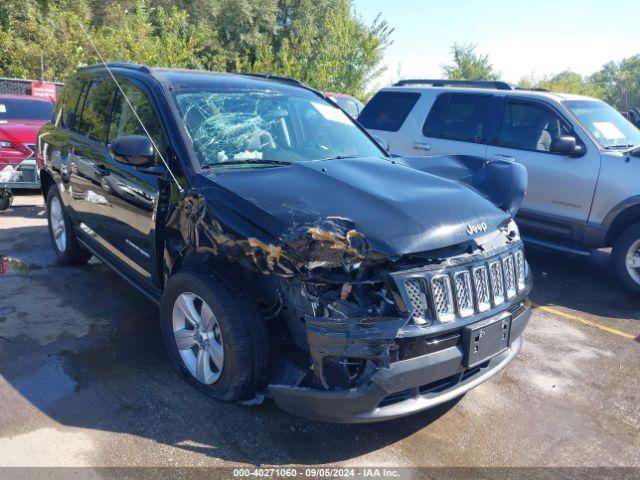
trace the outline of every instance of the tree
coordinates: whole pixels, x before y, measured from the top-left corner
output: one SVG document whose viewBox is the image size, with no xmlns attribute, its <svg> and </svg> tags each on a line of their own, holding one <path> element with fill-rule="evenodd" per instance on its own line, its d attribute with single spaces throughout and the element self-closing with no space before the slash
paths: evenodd
<svg viewBox="0 0 640 480">
<path fill-rule="evenodd" d="M 351 15 L 351 4 L 349 0 L 282 0 L 278 22 L 278 35 L 262 43 L 256 51 L 255 57 L 249 55 L 236 65 L 238 70 L 265 71 L 296 78 L 320 90 L 332 90 L 351 94 L 361 98 L 366 98 L 366 85 L 384 71 L 379 66 L 392 31 L 388 24 L 378 16 L 370 27 Z"/>
<path fill-rule="evenodd" d="M 499 73 L 494 71 L 493 66 L 490 64 L 488 55 L 483 55 L 475 53 L 476 45 L 470 44 L 459 44 L 455 43 L 451 50 L 453 63 L 442 65 L 443 74 L 449 79 L 456 80 L 488 80 L 492 81 L 498 79 Z"/>
<path fill-rule="evenodd" d="M 593 74 L 591 78 L 593 82 L 599 86 L 604 92 L 604 100 L 621 110 L 631 107 L 636 107 L 640 106 L 640 54 L 627 58 L 619 62 L 610 62 L 604 65 L 601 70 Z"/>
<path fill-rule="evenodd" d="M 605 90 L 601 86 L 594 82 L 588 77 L 584 77 L 577 73 L 567 70 L 553 76 L 537 80 L 533 79 L 524 79 L 519 82 L 519 85 L 528 88 L 538 88 L 561 93 L 570 93 L 584 95 L 599 98 L 603 98 L 605 94 Z"/>
<path fill-rule="evenodd" d="M 336 90 L 364 98 L 370 81 L 382 73 L 380 66 L 384 50 L 388 44 L 392 29 L 379 16 L 370 26 L 353 14 L 351 0 L 56 0 L 1 0 L 0 5 L 0 76 L 40 78 L 40 54 L 45 60 L 45 79 L 64 81 L 79 65 L 96 63 L 98 59 L 80 26 L 85 27 L 106 61 L 127 61 L 156 66 L 194 68 L 222 71 L 252 71 L 295 77 L 320 90 Z"/>
</svg>

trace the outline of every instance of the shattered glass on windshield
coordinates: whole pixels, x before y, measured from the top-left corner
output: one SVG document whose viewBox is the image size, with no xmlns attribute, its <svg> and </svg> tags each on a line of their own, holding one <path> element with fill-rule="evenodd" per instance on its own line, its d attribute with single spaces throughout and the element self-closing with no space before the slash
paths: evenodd
<svg viewBox="0 0 640 480">
<path fill-rule="evenodd" d="M 340 157 L 381 156 L 381 152 L 362 131 L 358 129 L 343 111 L 318 97 L 300 96 L 275 92 L 238 92 L 201 90 L 178 92 L 175 97 L 182 119 L 193 144 L 198 161 L 202 166 L 255 164 L 273 162 L 295 162 Z"/>
</svg>

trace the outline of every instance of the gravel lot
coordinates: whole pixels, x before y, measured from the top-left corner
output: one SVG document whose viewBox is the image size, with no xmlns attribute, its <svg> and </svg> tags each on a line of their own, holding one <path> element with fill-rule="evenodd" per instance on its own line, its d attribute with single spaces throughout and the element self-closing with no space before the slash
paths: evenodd
<svg viewBox="0 0 640 480">
<path fill-rule="evenodd" d="M 640 301 L 619 291 L 607 271 L 607 253 L 600 252 L 590 259 L 529 252 L 529 259 L 535 274 L 533 300 L 537 307 L 525 335 L 525 343 L 517 359 L 502 372 L 461 399 L 436 410 L 385 423 L 353 426 L 313 423 L 281 412 L 269 401 L 254 408 L 211 401 L 178 378 L 169 368 L 158 327 L 156 307 L 98 261 L 82 267 L 58 267 L 49 242 L 42 199 L 35 195 L 18 195 L 13 208 L 0 214 L 0 254 L 17 259 L 0 279 L 0 466 L 225 466 L 248 465 L 436 466 L 640 466 Z"/>
</svg>

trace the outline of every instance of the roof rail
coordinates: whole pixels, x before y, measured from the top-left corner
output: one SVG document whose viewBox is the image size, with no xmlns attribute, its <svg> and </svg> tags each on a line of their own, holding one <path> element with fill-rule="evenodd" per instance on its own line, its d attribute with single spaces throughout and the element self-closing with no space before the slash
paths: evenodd
<svg viewBox="0 0 640 480">
<path fill-rule="evenodd" d="M 531 87 L 515 86 L 514 89 L 517 90 L 533 91 L 538 92 L 549 92 L 549 90 L 544 88 L 538 87 Z"/>
<path fill-rule="evenodd" d="M 106 62 L 106 65 L 111 68 L 127 68 L 144 71 L 145 72 L 151 72 L 151 68 L 145 65 L 132 63 L 122 62 Z M 78 70 L 88 70 L 104 68 L 104 64 L 101 63 L 79 67 Z"/>
<path fill-rule="evenodd" d="M 300 86 L 304 86 L 304 84 L 298 80 L 293 78 L 275 75 L 270 74 L 256 73 L 240 73 L 240 75 L 252 77 L 261 78 L 268 80 L 272 80 L 281 82 L 294 84 Z"/>
<path fill-rule="evenodd" d="M 299 80 L 293 78 L 269 74 L 255 73 L 237 73 L 239 75 L 275 81 L 292 85 L 299 87 L 314 93 L 325 99 L 327 98 L 326 94 L 323 92 L 307 85 Z"/>
<path fill-rule="evenodd" d="M 396 82 L 393 86 L 425 85 L 436 87 L 443 87 L 448 86 L 463 87 L 492 88 L 500 90 L 514 90 L 513 86 L 505 82 L 499 81 L 486 81 L 464 80 L 432 79 L 407 79 Z"/>
</svg>

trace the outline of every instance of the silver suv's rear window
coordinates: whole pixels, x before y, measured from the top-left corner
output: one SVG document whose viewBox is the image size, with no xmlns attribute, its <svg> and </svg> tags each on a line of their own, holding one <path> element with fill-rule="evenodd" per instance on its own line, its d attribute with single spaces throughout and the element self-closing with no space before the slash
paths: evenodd
<svg viewBox="0 0 640 480">
<path fill-rule="evenodd" d="M 395 132 L 399 130 L 420 96 L 420 93 L 410 92 L 379 92 L 367 103 L 357 120 L 366 128 L 369 129 Z"/>
</svg>

